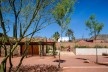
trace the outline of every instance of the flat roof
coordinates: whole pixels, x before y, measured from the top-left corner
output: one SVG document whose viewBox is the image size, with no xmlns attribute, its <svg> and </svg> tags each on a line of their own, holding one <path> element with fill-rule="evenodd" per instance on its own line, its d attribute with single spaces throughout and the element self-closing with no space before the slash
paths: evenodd
<svg viewBox="0 0 108 72">
<path fill-rule="evenodd" d="M 55 42 L 30 42 L 29 45 L 51 45 L 55 44 Z M 24 45 L 26 43 L 24 42 L 19 42 L 18 45 Z M 6 45 L 10 45 L 11 43 L 7 42 L 5 42 Z M 17 44 L 15 42 L 13 43 L 12 44 Z M 0 44 L 3 44 L 1 41 Z"/>
</svg>

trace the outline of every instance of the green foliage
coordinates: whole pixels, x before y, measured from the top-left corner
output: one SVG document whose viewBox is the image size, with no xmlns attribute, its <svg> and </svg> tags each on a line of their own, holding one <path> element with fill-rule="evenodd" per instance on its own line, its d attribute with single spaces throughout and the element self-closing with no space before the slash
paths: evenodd
<svg viewBox="0 0 108 72">
<path fill-rule="evenodd" d="M 88 18 L 90 19 L 86 21 L 86 25 L 88 28 L 89 30 L 90 28 L 90 35 L 94 35 L 95 36 L 94 39 L 96 40 L 97 35 L 99 34 L 102 29 L 104 25 L 103 23 L 99 23 L 95 18 L 95 15 L 92 15 Z M 98 63 L 98 59 L 97 50 L 97 46 L 96 48 L 96 63 Z"/>
<path fill-rule="evenodd" d="M 44 28 L 49 25 L 49 21 L 50 22 L 52 17 L 49 13 L 51 9 L 50 10 L 50 6 L 52 8 L 53 3 L 51 2 L 55 0 L 2 0 L 2 1 L 0 0 L 0 24 L 1 32 L 3 32 L 4 36 L 1 40 L 3 41 L 1 42 L 7 42 L 7 40 L 10 44 L 9 52 L 8 54 L 4 54 L 6 55 L 1 62 L 1 65 L 0 66 L 2 66 L 0 69 L 1 71 L 2 69 L 5 70 L 1 72 L 7 72 L 5 71 L 7 67 L 6 68 L 6 63 L 8 59 L 9 61 L 9 72 L 11 72 L 11 71 L 13 64 L 11 59 L 13 58 L 11 57 L 14 51 L 17 47 L 20 42 L 21 42 L 24 37 L 28 37 L 28 35 L 30 39 L 27 41 L 30 42 L 32 37 L 33 37 L 36 32 Z M 20 66 L 21 65 L 23 60 L 27 53 L 28 48 L 27 45 L 22 56 L 20 60 L 19 59 L 19 63 L 16 70 L 17 71 Z M 13 41 L 13 40 L 9 38 L 7 34 L 11 33 L 9 32 L 11 31 L 12 33 L 15 40 L 15 44 L 14 47 L 12 43 Z M 8 47 L 4 46 L 5 53 L 7 53 L 7 48 Z M 9 30 L 12 28 L 13 26 L 13 29 L 11 30 Z M 11 23 L 11 27 L 10 25 Z M 41 43 L 40 41 L 39 43 Z M 20 37 L 17 37 L 18 36 Z"/>
<path fill-rule="evenodd" d="M 73 11 L 72 9 L 75 2 L 75 0 L 58 0 L 61 2 L 57 3 L 57 4 L 52 11 L 52 15 L 53 15 L 55 20 L 57 23 L 61 28 L 61 36 L 62 38 L 62 33 L 67 29 L 70 22 L 71 14 Z M 58 66 L 60 69 L 60 62 L 59 62 Z M 59 59 L 60 61 L 60 52 L 59 54 Z"/>
<path fill-rule="evenodd" d="M 0 37 L 0 41 L 4 43 L 5 42 L 7 42 L 7 39 L 4 37 Z"/>
<path fill-rule="evenodd" d="M 57 2 L 57 4 L 52 11 L 52 13 L 54 17 L 54 18 L 60 27 L 61 27 L 62 31 L 63 33 L 64 31 L 64 30 L 68 28 L 68 25 L 70 22 L 71 15 L 73 11 L 73 7 L 75 3 L 75 0 L 60 0 L 58 4 Z"/>
<path fill-rule="evenodd" d="M 103 48 L 103 46 L 97 45 L 95 45 L 94 48 Z"/>
<path fill-rule="evenodd" d="M 60 39 L 60 34 L 57 32 L 56 31 L 53 35 L 53 39 L 54 37 L 55 41 L 58 41 L 59 37 Z"/>
<path fill-rule="evenodd" d="M 95 37 L 99 34 L 102 29 L 104 25 L 103 23 L 99 23 L 95 18 L 95 15 L 91 15 L 87 21 L 86 20 L 86 25 L 87 27 L 90 31 L 90 35 L 94 35 Z"/>
<path fill-rule="evenodd" d="M 85 46 L 81 45 L 83 46 L 75 45 L 75 48 L 91 48 L 88 46 L 86 46 L 84 45 Z"/>
<path fill-rule="evenodd" d="M 61 48 L 66 48 L 63 46 L 61 46 Z"/>
<path fill-rule="evenodd" d="M 73 47 L 78 48 L 108 48 L 107 46 L 97 45 L 96 45 L 93 47 L 88 46 L 84 45 L 76 45 Z"/>
<path fill-rule="evenodd" d="M 97 45 L 95 45 L 94 48 L 108 48 L 107 46 Z"/>
<path fill-rule="evenodd" d="M 107 46 L 103 46 L 103 48 L 108 48 Z"/>
<path fill-rule="evenodd" d="M 65 18 L 64 17 L 69 15 L 70 12 L 71 14 L 73 7 L 73 6 L 75 2 L 75 0 L 60 0 L 60 1 L 57 5 L 52 12 L 54 16 L 56 19 L 56 20 L 61 19 Z"/>
<path fill-rule="evenodd" d="M 75 38 L 72 30 L 70 29 L 69 28 L 66 32 L 66 36 L 70 37 L 69 38 L 70 41 L 71 39 L 74 40 Z"/>
</svg>

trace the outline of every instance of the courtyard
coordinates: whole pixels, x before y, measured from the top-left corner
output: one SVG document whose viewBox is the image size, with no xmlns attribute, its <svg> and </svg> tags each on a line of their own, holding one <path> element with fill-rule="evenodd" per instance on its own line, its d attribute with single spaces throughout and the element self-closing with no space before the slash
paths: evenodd
<svg viewBox="0 0 108 72">
<path fill-rule="evenodd" d="M 63 68 L 62 72 L 108 72 L 108 56 L 100 56 L 102 55 L 98 56 L 99 61 L 98 59 L 98 62 L 101 64 L 96 64 L 95 61 L 95 55 L 75 55 L 71 52 L 61 52 L 61 56 L 60 58 L 64 61 L 60 63 L 62 68 Z M 55 59 L 53 56 L 41 56 L 43 57 L 37 56 L 29 56 L 26 58 L 24 58 L 22 65 L 28 65 L 32 66 L 40 64 L 54 65 L 58 66 L 58 62 L 55 62 L 55 60 L 58 60 L 58 56 L 57 55 Z M 14 66 L 18 66 L 16 65 L 18 64 L 21 57 L 13 57 L 12 60 Z M 3 58 L 1 56 L 0 58 L 0 62 L 1 62 Z M 9 67 L 9 63 L 8 65 L 9 62 L 7 62 L 7 67 Z M 86 62 L 87 61 L 89 62 Z"/>
</svg>

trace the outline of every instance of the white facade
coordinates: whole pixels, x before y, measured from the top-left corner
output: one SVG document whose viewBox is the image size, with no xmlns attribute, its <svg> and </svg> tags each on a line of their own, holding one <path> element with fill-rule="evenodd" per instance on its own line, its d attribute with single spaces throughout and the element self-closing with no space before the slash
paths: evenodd
<svg viewBox="0 0 108 72">
<path fill-rule="evenodd" d="M 60 37 L 58 40 L 58 42 L 62 41 L 63 42 L 68 42 L 69 41 L 69 37 Z"/>
</svg>

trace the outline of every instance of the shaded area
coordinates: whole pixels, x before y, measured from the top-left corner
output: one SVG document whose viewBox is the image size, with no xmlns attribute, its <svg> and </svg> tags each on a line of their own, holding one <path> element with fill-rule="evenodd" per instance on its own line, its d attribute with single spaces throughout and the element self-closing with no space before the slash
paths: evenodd
<svg viewBox="0 0 108 72">
<path fill-rule="evenodd" d="M 108 66 L 108 63 L 102 63 L 100 62 L 95 64 L 101 65 Z"/>
<path fill-rule="evenodd" d="M 75 58 L 77 59 L 84 60 L 88 60 L 85 58 Z"/>
<path fill-rule="evenodd" d="M 78 59 L 85 61 L 82 63 L 89 63 L 91 62 L 87 59 L 83 58 L 75 58 Z"/>
<path fill-rule="evenodd" d="M 77 58 L 75 59 L 84 60 L 84 63 L 90 63 L 90 61 L 88 59 L 84 58 Z M 100 62 L 96 63 L 96 62 L 93 63 L 100 65 L 108 66 L 108 63 Z M 104 58 L 108 58 L 108 57 L 104 57 Z"/>
<path fill-rule="evenodd" d="M 59 59 L 52 61 L 54 62 L 58 62 L 63 63 L 67 60 L 57 60 Z"/>
<path fill-rule="evenodd" d="M 108 58 L 108 56 L 106 57 L 103 58 Z"/>
</svg>

